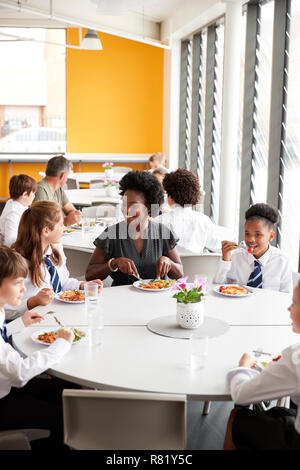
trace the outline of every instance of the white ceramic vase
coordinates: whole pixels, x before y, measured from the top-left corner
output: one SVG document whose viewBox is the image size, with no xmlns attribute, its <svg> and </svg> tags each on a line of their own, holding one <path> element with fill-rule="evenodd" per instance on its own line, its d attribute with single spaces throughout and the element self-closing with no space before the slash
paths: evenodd
<svg viewBox="0 0 300 470">
<path fill-rule="evenodd" d="M 104 170 L 106 178 L 112 178 L 113 176 L 113 168 L 108 168 L 110 169 L 106 169 Z"/>
<path fill-rule="evenodd" d="M 199 327 L 203 323 L 204 319 L 204 307 L 203 302 L 199 302 L 191 303 L 186 303 L 188 304 L 177 302 L 176 307 L 177 307 L 176 316 L 176 320 L 178 325 L 183 328 L 190 329 L 195 329 Z"/>
</svg>

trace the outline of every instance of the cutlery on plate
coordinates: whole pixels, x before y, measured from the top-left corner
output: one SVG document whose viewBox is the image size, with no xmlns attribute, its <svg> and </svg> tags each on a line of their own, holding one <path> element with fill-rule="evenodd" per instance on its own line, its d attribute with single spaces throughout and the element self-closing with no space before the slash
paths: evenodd
<svg viewBox="0 0 300 470">
<path fill-rule="evenodd" d="M 253 350 L 252 352 L 256 353 L 258 355 L 265 355 L 272 356 L 273 354 L 266 352 L 258 350 Z"/>
</svg>

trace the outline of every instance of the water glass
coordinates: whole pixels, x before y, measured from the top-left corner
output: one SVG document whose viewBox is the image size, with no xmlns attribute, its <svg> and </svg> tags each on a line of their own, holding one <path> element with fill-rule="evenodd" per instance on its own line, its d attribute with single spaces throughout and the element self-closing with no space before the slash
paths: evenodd
<svg viewBox="0 0 300 470">
<path fill-rule="evenodd" d="M 90 224 L 89 219 L 88 217 L 82 217 L 81 225 L 82 229 L 82 236 L 84 237 L 87 232 L 88 232 L 90 228 Z"/>
<path fill-rule="evenodd" d="M 208 337 L 204 336 L 199 333 L 195 332 L 191 337 L 189 341 L 190 341 L 190 367 L 193 369 L 199 369 L 204 368 L 206 363 L 208 352 Z"/>
<path fill-rule="evenodd" d="M 101 298 L 98 294 L 98 284 L 91 281 L 85 283 L 84 287 L 85 295 L 85 307 L 88 325 L 90 342 L 92 346 L 99 346 L 102 344 L 103 340 L 104 320 L 103 307 Z"/>
</svg>

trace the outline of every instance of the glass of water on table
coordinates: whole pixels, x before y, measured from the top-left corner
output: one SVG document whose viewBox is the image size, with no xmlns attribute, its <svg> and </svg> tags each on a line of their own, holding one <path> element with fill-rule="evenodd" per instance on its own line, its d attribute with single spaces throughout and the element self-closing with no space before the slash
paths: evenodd
<svg viewBox="0 0 300 470">
<path fill-rule="evenodd" d="M 98 294 L 98 284 L 91 281 L 89 282 L 85 282 L 84 286 L 85 298 L 85 308 L 88 325 L 89 333 L 90 344 L 93 346 L 98 346 L 102 345 L 103 341 L 104 325 L 104 317 L 102 300 L 101 299 L 101 295 Z"/>
</svg>

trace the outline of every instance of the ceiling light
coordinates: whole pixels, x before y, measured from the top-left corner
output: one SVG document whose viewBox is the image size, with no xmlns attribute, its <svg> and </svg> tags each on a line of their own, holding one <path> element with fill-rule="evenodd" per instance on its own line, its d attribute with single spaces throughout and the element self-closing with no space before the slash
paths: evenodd
<svg viewBox="0 0 300 470">
<path fill-rule="evenodd" d="M 91 29 L 88 29 L 83 40 L 81 42 L 81 49 L 90 50 L 101 50 L 103 49 L 102 44 L 98 36 L 96 31 Z"/>
</svg>

